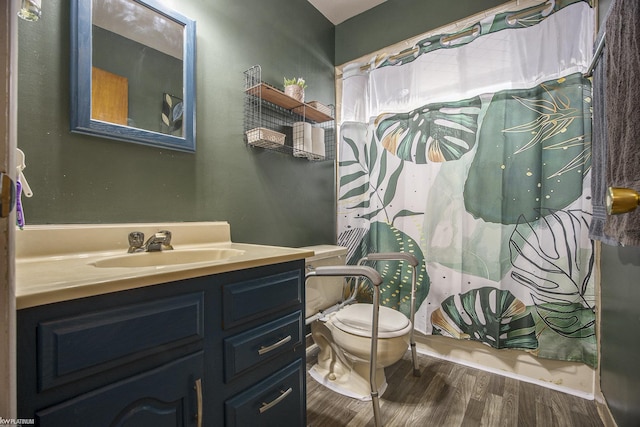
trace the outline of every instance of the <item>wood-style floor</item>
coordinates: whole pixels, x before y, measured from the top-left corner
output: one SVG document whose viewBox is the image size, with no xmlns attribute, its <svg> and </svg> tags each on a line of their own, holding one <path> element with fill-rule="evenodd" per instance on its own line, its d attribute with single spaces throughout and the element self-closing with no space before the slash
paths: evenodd
<svg viewBox="0 0 640 427">
<path fill-rule="evenodd" d="M 597 411 L 595 402 L 539 386 L 419 354 L 420 377 L 413 377 L 410 352 L 403 359 L 386 370 L 388 388 L 380 400 L 382 420 L 386 427 L 405 426 L 433 426 L 437 427 L 480 426 L 597 427 L 604 426 Z M 340 395 L 320 385 L 307 374 L 307 425 L 313 427 L 374 426 L 371 402 L 363 402 Z M 315 352 L 307 352 L 307 371 L 315 362 Z"/>
</svg>

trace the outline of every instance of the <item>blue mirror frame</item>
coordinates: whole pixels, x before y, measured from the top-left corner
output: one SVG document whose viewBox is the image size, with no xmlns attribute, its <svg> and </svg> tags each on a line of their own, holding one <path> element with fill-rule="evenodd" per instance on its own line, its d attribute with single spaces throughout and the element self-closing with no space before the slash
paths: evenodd
<svg viewBox="0 0 640 427">
<path fill-rule="evenodd" d="M 71 131 L 74 132 L 187 152 L 195 152 L 195 42 L 196 38 L 195 21 L 165 7 L 154 0 L 129 0 L 184 26 L 183 73 L 183 136 L 178 136 L 91 119 L 92 49 L 92 0 L 71 0 Z"/>
</svg>

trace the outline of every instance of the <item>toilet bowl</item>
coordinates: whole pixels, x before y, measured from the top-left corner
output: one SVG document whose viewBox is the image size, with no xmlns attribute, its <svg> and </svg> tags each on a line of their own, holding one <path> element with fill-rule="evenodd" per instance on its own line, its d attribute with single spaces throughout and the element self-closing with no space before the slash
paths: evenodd
<svg viewBox="0 0 640 427">
<path fill-rule="evenodd" d="M 345 295 L 345 279 L 341 277 L 319 277 L 306 281 L 306 312 L 307 322 L 310 326 L 313 340 L 319 349 L 317 363 L 308 371 L 313 379 L 327 387 L 343 395 L 366 401 L 371 399 L 370 365 L 373 305 L 359 303 L 343 304 Z M 379 396 L 385 391 L 387 384 L 384 369 L 400 360 L 408 349 L 412 330 L 412 325 L 408 318 L 401 313 L 390 308 L 380 306 L 379 311 L 378 325 L 377 360 L 375 374 L 375 380 Z M 322 245 L 303 248 L 315 252 L 313 257 L 307 258 L 306 263 L 308 269 L 324 266 L 345 265 L 347 249 L 339 246 Z"/>
</svg>

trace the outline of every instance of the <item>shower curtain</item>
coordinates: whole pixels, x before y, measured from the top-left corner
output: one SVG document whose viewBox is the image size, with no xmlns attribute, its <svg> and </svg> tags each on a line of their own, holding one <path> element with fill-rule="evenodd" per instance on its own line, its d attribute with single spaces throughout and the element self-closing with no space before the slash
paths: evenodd
<svg viewBox="0 0 640 427">
<path fill-rule="evenodd" d="M 416 329 L 424 333 L 479 341 L 495 348 L 522 349 L 540 357 L 596 364 L 593 243 L 589 238 L 590 217 L 591 83 L 583 74 L 590 66 L 594 29 L 594 11 L 589 1 L 555 0 L 546 9 L 531 7 L 522 19 L 513 16 L 521 11 L 511 11 L 487 17 L 455 34 L 438 34 L 426 37 L 397 55 L 375 57 L 368 63 L 350 64 L 343 69 L 339 145 L 338 243 L 348 247 L 350 265 L 369 253 L 407 251 L 419 258 Z M 409 269 L 400 262 L 379 262 L 374 266 L 382 273 L 381 303 L 408 314 L 410 301 Z M 371 297 L 363 291 L 359 298 Z"/>
</svg>

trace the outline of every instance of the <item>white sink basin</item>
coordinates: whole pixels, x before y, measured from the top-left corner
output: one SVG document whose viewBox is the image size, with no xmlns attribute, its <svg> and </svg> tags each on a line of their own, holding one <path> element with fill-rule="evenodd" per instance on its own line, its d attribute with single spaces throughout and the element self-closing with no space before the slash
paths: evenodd
<svg viewBox="0 0 640 427">
<path fill-rule="evenodd" d="M 107 258 L 92 263 L 95 267 L 102 268 L 128 268 L 160 266 L 220 261 L 224 261 L 244 253 L 244 250 L 217 248 L 202 249 L 167 250 L 156 252 L 149 252 L 135 253 Z"/>
</svg>

